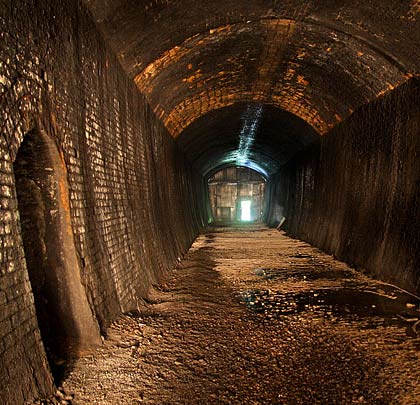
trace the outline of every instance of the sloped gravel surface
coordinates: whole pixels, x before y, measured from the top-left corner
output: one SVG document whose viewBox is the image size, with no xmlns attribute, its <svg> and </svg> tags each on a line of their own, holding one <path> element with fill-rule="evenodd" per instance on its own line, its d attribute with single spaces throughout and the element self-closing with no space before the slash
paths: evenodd
<svg viewBox="0 0 420 405">
<path fill-rule="evenodd" d="M 416 297 L 391 285 L 372 280 L 303 242 L 289 238 L 281 232 L 255 226 L 240 228 L 210 228 L 196 240 L 189 252 L 165 282 L 154 291 L 144 309 L 138 313 L 125 315 L 110 327 L 103 345 L 93 353 L 77 360 L 68 374 L 55 401 L 70 404 L 303 404 L 390 404 L 420 405 L 419 301 Z"/>
</svg>

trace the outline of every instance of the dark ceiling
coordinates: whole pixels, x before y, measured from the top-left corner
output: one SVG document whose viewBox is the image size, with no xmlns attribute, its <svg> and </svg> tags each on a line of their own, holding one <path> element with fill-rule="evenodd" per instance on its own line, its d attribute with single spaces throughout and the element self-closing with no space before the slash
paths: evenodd
<svg viewBox="0 0 420 405">
<path fill-rule="evenodd" d="M 232 106 L 212 111 L 201 117 L 184 130 L 178 139 L 190 160 L 201 173 L 207 175 L 219 167 L 234 165 L 250 167 L 267 177 L 273 174 L 297 152 L 317 139 L 318 135 L 314 129 L 304 121 L 290 113 L 267 105 L 238 103 Z M 218 162 L 216 167 L 214 162 Z"/>
<path fill-rule="evenodd" d="M 418 59 L 420 55 L 420 1 L 382 0 L 246 0 L 217 0 L 200 2 L 189 0 L 85 0 L 105 38 L 117 54 L 123 66 L 172 135 L 180 140 L 193 161 L 205 171 L 228 160 L 235 161 L 240 153 L 241 119 L 250 109 L 263 105 L 263 116 L 257 138 L 253 140 L 249 162 L 258 160 L 259 167 L 278 167 L 306 142 L 307 128 L 302 128 L 302 119 L 320 135 L 325 134 L 338 123 L 344 120 L 357 108 L 390 91 L 418 72 Z"/>
</svg>

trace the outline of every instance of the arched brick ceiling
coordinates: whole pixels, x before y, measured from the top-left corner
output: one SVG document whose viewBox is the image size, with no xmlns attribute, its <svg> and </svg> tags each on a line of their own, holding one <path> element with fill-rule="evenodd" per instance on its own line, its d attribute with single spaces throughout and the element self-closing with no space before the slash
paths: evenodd
<svg viewBox="0 0 420 405">
<path fill-rule="evenodd" d="M 325 133 L 357 107 L 403 82 L 407 74 L 416 72 L 419 53 L 419 1 L 383 0 L 289 0 L 285 1 L 251 0 L 240 2 L 233 0 L 194 1 L 190 0 L 86 0 L 103 32 L 119 56 L 123 65 L 173 135 L 177 136 L 192 122 L 200 116 L 214 109 L 240 102 L 260 102 L 274 105 L 298 115 L 321 133 Z"/>
<path fill-rule="evenodd" d="M 212 111 L 199 118 L 183 131 L 178 139 L 189 159 L 200 172 L 205 176 L 224 166 L 238 165 L 252 168 L 266 177 L 276 173 L 282 164 L 286 163 L 293 155 L 318 138 L 316 131 L 304 121 L 292 114 L 269 105 L 236 103 L 237 104 Z"/>
<path fill-rule="evenodd" d="M 420 48 L 420 0 L 380 0 L 213 0 L 209 1 L 185 0 L 85 0 L 107 41 L 117 54 L 122 64 L 173 136 L 182 138 L 181 142 L 188 150 L 206 148 L 201 139 L 214 149 L 221 139 L 210 140 L 209 131 L 212 124 L 206 129 L 206 120 L 225 124 L 226 128 L 217 132 L 226 134 L 226 143 L 217 147 L 227 156 L 229 151 L 236 155 L 240 149 L 234 149 L 231 136 L 239 143 L 237 120 L 224 116 L 227 110 L 239 117 L 246 113 L 248 105 L 264 105 L 266 110 L 288 112 L 304 121 L 321 135 L 349 116 L 356 108 L 391 90 L 419 72 Z M 271 159 L 271 155 L 260 148 L 260 158 Z M 197 137 L 185 142 L 186 136 Z M 194 127 L 204 131 L 202 136 Z M 191 152 L 194 160 L 199 156 Z M 219 151 L 219 163 L 223 161 Z"/>
</svg>

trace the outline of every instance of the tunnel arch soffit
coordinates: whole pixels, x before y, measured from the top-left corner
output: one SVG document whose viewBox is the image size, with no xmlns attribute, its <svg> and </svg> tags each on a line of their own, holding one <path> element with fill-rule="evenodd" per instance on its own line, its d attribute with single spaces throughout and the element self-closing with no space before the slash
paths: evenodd
<svg viewBox="0 0 420 405">
<path fill-rule="evenodd" d="M 254 170 L 267 179 L 279 170 L 280 164 L 276 161 L 263 153 L 251 153 L 246 160 L 238 160 L 238 152 L 235 150 L 228 150 L 224 152 L 208 154 L 197 159 L 194 163 L 194 165 L 201 174 L 206 178 L 211 173 L 213 173 L 226 167 L 242 167 Z"/>
<path fill-rule="evenodd" d="M 297 116 L 289 112 L 267 104 L 251 103 L 236 103 L 235 105 L 222 107 L 207 113 L 188 126 L 176 140 L 188 158 L 201 174 L 205 175 L 221 166 L 243 166 L 255 170 L 267 178 L 276 172 L 297 153 L 320 138 L 319 134 L 306 122 Z"/>
<path fill-rule="evenodd" d="M 203 173 L 203 176 L 206 183 L 213 176 L 220 171 L 226 168 L 235 167 L 250 169 L 259 174 L 264 181 L 265 182 L 267 182 L 269 177 L 267 173 L 262 167 L 255 163 L 252 165 L 240 165 L 236 164 L 233 162 L 225 162 L 217 165 Z"/>
<path fill-rule="evenodd" d="M 411 76 L 404 65 L 386 50 L 375 45 L 361 34 L 350 33 L 337 28 L 331 23 L 314 19 L 296 22 L 295 20 L 266 18 L 213 28 L 203 33 L 197 33 L 180 44 L 165 52 L 136 75 L 134 79 L 138 88 L 146 95 L 155 112 L 162 120 L 173 137 L 178 137 L 186 127 L 207 112 L 239 102 L 258 102 L 272 105 L 290 112 L 306 121 L 310 125 L 321 135 L 325 134 L 337 124 L 347 117 L 357 108 L 392 90 Z M 342 71 L 331 71 L 335 75 L 351 75 L 348 67 L 371 60 L 379 60 L 389 73 L 388 77 L 376 76 L 370 71 L 374 85 L 365 87 L 365 94 L 361 94 L 356 100 L 339 105 L 337 95 L 330 90 L 324 94 L 313 84 L 316 78 L 298 74 L 299 66 L 320 64 L 315 60 L 304 61 L 305 50 L 300 49 L 296 36 L 304 37 L 306 32 L 313 32 L 315 28 L 322 28 L 324 36 L 334 43 L 340 35 L 353 44 L 350 48 L 361 49 L 346 66 L 333 67 Z M 252 32 L 256 25 L 264 27 L 268 35 L 281 38 L 276 46 L 266 49 L 267 55 L 274 51 L 289 53 L 296 51 L 301 52 L 277 63 L 287 65 L 282 80 L 278 81 L 272 74 L 265 74 L 273 60 L 259 61 L 263 64 L 250 90 L 233 83 L 225 85 L 226 77 L 233 72 L 220 71 L 204 74 L 193 66 L 191 60 L 197 57 L 197 49 L 205 49 L 221 41 L 227 41 L 247 31 Z M 184 94 L 180 99 L 172 98 L 167 94 Z M 175 78 L 168 81 L 171 69 L 175 69 Z M 185 66 L 179 72 L 179 66 Z"/>
</svg>

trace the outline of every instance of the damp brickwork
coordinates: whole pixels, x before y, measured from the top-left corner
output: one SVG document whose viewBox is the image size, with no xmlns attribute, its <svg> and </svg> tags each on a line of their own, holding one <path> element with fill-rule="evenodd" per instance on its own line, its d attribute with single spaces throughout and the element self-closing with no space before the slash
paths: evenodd
<svg viewBox="0 0 420 405">
<path fill-rule="evenodd" d="M 313 244 L 358 268 L 365 269 L 371 274 L 396 283 L 418 293 L 420 289 L 420 263 L 419 259 L 420 241 L 419 229 L 420 205 L 419 187 L 420 181 L 420 85 L 418 80 L 414 79 L 393 92 L 358 110 L 351 117 L 306 151 L 301 153 L 276 175 L 270 191 L 272 204 L 268 219 L 273 225 L 279 222 L 279 214 L 286 217 L 285 225 L 289 233 Z"/>
<path fill-rule="evenodd" d="M 185 152 L 188 159 L 205 176 L 210 175 L 222 167 L 236 164 L 249 166 L 267 177 L 274 174 L 299 151 L 304 149 L 310 143 L 319 138 L 319 134 L 307 123 L 292 114 L 268 105 L 238 103 L 232 106 L 213 111 L 204 115 L 184 130 L 177 140 Z"/>
<path fill-rule="evenodd" d="M 203 191 L 194 189 L 195 174 L 164 127 L 156 117 L 132 81 L 126 75 L 115 56 L 106 46 L 84 6 L 77 1 L 55 0 L 9 0 L 1 4 L 0 33 L 2 45 L 0 49 L 0 231 L 0 391 L 1 404 L 20 404 L 29 399 L 46 395 L 52 391 L 53 384 L 38 328 L 33 297 L 26 267 L 14 180 L 13 163 L 24 136 L 34 128 L 55 141 L 61 154 L 68 181 L 69 199 L 66 203 L 70 212 L 73 236 L 83 284 L 94 318 L 102 330 L 120 313 L 136 309 L 152 284 L 171 268 L 190 245 L 203 221 L 198 206 Z"/>
<path fill-rule="evenodd" d="M 354 1 L 274 0 L 251 0 L 239 3 L 233 0 L 216 0 L 198 5 L 192 0 L 169 0 L 141 3 L 134 0 L 84 0 L 111 46 L 115 49 L 123 66 L 149 101 L 154 110 L 175 138 L 197 120 L 207 114 L 238 103 L 255 103 L 268 104 L 291 113 L 304 120 L 321 134 L 326 134 L 359 107 L 396 87 L 418 72 L 419 31 L 420 25 L 418 2 L 391 0 Z"/>
</svg>

